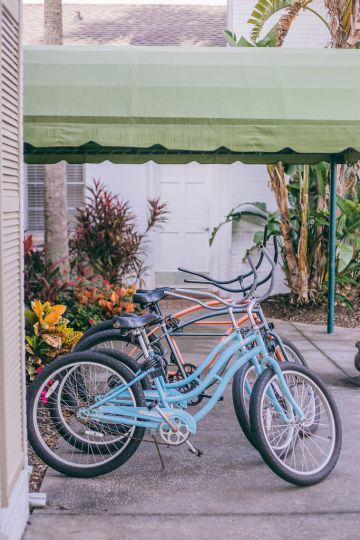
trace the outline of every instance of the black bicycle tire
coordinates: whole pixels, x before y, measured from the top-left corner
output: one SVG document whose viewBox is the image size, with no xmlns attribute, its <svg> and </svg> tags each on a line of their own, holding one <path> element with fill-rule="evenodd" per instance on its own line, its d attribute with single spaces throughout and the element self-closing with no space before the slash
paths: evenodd
<svg viewBox="0 0 360 540">
<path fill-rule="evenodd" d="M 54 402 L 54 407 L 49 407 L 50 415 L 57 430 L 62 437 L 67 439 L 71 445 L 80 450 L 84 450 L 84 447 L 88 452 L 91 448 L 91 452 L 95 454 L 100 452 L 100 450 L 105 454 L 106 450 L 101 449 L 99 443 L 84 443 L 83 439 L 79 439 L 73 434 L 69 435 L 69 432 L 66 427 L 60 424 L 56 423 L 59 417 L 56 398 L 56 390 L 51 397 Z M 132 372 L 133 376 L 138 367 L 137 363 L 126 354 L 108 349 L 101 349 L 101 354 L 105 354 L 124 364 Z M 145 376 L 140 382 L 142 386 L 143 390 L 151 390 L 151 385 L 150 380 Z M 108 452 L 113 451 L 113 446 L 108 444 L 107 447 Z"/>
<path fill-rule="evenodd" d="M 246 407 L 244 403 L 243 386 L 247 371 L 254 365 L 249 361 L 239 368 L 235 374 L 233 378 L 232 385 L 232 394 L 234 410 L 238 421 L 241 428 L 245 436 L 251 445 L 257 450 L 256 444 L 252 432 L 250 422 L 246 413 Z"/>
<path fill-rule="evenodd" d="M 280 337 L 281 340 L 283 344 L 293 350 L 293 351 L 298 357 L 300 361 L 300 364 L 298 365 L 304 365 L 302 366 L 308 367 L 308 365 L 303 355 L 300 351 L 289 339 L 282 337 Z"/>
<path fill-rule="evenodd" d="M 137 449 L 144 435 L 145 429 L 137 426 L 130 441 L 123 452 L 111 459 L 105 463 L 91 466 L 87 469 L 83 467 L 79 467 L 61 462 L 46 450 L 38 439 L 36 432 L 33 414 L 33 410 L 38 392 L 45 380 L 50 377 L 52 373 L 59 369 L 75 362 L 84 360 L 105 365 L 116 372 L 128 382 L 133 378 L 133 373 L 124 365 L 112 358 L 102 354 L 91 351 L 86 351 L 82 353 L 73 353 L 57 358 L 42 371 L 28 389 L 27 408 L 27 418 L 28 438 L 31 445 L 38 456 L 49 466 L 61 473 L 69 476 L 82 477 L 84 478 L 97 476 L 109 473 L 124 464 L 134 453 Z M 146 400 L 140 383 L 135 383 L 132 387 L 133 394 L 135 398 L 136 405 L 141 407 L 146 406 Z"/>
<path fill-rule="evenodd" d="M 252 365 L 250 361 L 242 366 L 234 375 L 232 383 L 232 393 L 234 409 L 239 423 L 242 430 L 247 439 L 256 450 L 257 446 L 252 433 L 249 416 L 246 412 L 246 408 L 244 402 L 243 389 L 244 379 L 247 371 Z M 280 337 L 283 344 L 293 350 L 298 357 L 301 363 L 297 365 L 303 365 L 307 367 L 306 361 L 300 351 L 295 347 L 291 341 L 286 338 Z"/>
<path fill-rule="evenodd" d="M 292 370 L 298 371 L 314 381 L 321 391 L 328 402 L 334 421 L 336 438 L 333 452 L 330 459 L 323 469 L 311 475 L 302 475 L 289 470 L 282 465 L 281 460 L 281 455 L 272 451 L 263 432 L 261 418 L 261 412 L 260 407 L 263 394 L 266 387 L 274 374 L 273 369 L 267 368 L 258 378 L 254 386 L 250 401 L 250 421 L 254 438 L 260 453 L 267 464 L 273 472 L 286 481 L 295 485 L 304 487 L 313 485 L 322 481 L 331 473 L 337 462 L 340 454 L 342 442 L 342 433 L 340 416 L 334 399 L 332 395 L 321 379 L 307 368 L 298 364 L 291 362 L 287 362 L 280 365 L 281 371 Z"/>
<path fill-rule="evenodd" d="M 73 352 L 75 352 L 80 344 L 86 339 L 92 335 L 102 331 L 114 329 L 113 325 L 114 323 L 112 319 L 108 319 L 110 320 L 101 321 L 101 322 L 91 326 L 85 331 L 78 341 L 73 350 Z"/>
</svg>

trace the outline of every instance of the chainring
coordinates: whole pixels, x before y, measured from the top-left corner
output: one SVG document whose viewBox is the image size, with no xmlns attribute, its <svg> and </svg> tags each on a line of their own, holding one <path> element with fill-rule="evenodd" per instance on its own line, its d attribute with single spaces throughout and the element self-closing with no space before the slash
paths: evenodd
<svg viewBox="0 0 360 540">
<path fill-rule="evenodd" d="M 199 384 L 195 381 L 191 381 L 191 382 L 184 386 L 179 389 L 181 393 L 185 394 L 196 388 Z M 191 375 L 197 370 L 196 366 L 190 363 L 186 363 L 182 366 L 187 376 Z M 204 396 L 200 395 L 188 402 L 188 406 L 193 406 L 198 405 L 202 400 Z M 175 376 L 177 380 L 183 380 L 183 376 L 179 368 Z"/>
<path fill-rule="evenodd" d="M 171 446 L 177 446 L 182 444 L 186 442 L 190 435 L 190 432 L 187 424 L 185 420 L 179 416 L 175 415 L 171 415 L 168 419 L 177 429 L 177 431 L 173 431 L 169 425 L 165 422 L 160 423 L 159 432 L 162 439 L 165 443 Z"/>
</svg>

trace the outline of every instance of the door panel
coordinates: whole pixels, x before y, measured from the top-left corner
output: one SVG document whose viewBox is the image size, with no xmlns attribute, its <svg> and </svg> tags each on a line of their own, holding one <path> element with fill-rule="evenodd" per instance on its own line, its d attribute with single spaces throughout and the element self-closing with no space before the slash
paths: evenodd
<svg viewBox="0 0 360 540">
<path fill-rule="evenodd" d="M 200 167 L 196 164 L 190 164 L 186 166 L 163 166 L 156 178 L 157 191 L 162 201 L 167 202 L 170 214 L 168 221 L 158 234 L 155 251 L 155 274 L 157 286 L 183 284 L 183 276 L 177 273 L 178 265 L 204 273 L 209 272 L 209 214 L 211 191 L 210 170 L 204 166 Z"/>
</svg>

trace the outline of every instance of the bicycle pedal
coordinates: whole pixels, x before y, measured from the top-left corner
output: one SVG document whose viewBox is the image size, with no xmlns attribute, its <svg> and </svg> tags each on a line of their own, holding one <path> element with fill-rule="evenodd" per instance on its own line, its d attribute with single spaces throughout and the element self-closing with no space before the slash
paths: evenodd
<svg viewBox="0 0 360 540">
<path fill-rule="evenodd" d="M 159 401 L 157 400 L 155 400 L 151 402 L 147 407 L 147 408 L 150 412 L 153 408 L 155 408 L 159 405 Z"/>
<path fill-rule="evenodd" d="M 188 449 L 192 454 L 198 456 L 196 457 L 201 457 L 203 454 L 203 452 L 192 445 L 189 440 L 185 441 L 189 448 Z"/>
<path fill-rule="evenodd" d="M 190 448 L 188 449 L 192 454 L 198 456 L 196 457 L 201 457 L 203 454 L 204 453 L 200 450 L 194 447 L 193 448 L 193 449 Z"/>
<path fill-rule="evenodd" d="M 204 394 L 200 394 L 199 397 L 202 398 L 211 399 L 212 396 L 210 395 Z M 224 396 L 222 396 L 217 400 L 220 401 L 224 401 Z"/>
</svg>

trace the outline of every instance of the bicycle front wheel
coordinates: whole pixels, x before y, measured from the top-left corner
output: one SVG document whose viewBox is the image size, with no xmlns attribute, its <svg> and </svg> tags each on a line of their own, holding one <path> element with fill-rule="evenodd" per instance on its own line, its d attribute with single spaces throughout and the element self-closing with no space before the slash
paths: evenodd
<svg viewBox="0 0 360 540">
<path fill-rule="evenodd" d="M 253 436 L 259 451 L 265 461 L 276 474 L 285 480 L 299 486 L 307 486 L 316 484 L 328 476 L 337 463 L 341 449 L 342 435 L 340 416 L 334 399 L 322 381 L 307 368 L 289 362 L 279 366 L 289 389 L 296 403 L 303 413 L 303 417 L 299 416 L 287 398 L 280 381 L 273 369 L 268 368 L 258 377 L 252 392 L 250 402 L 250 419 Z"/>
<path fill-rule="evenodd" d="M 246 437 L 253 447 L 257 449 L 257 445 L 253 435 L 250 423 L 250 417 L 249 413 L 250 401 L 252 390 L 257 379 L 257 375 L 255 367 L 249 360 L 236 372 L 233 378 L 232 388 L 233 404 L 236 415 L 241 428 Z M 284 349 L 287 356 L 283 361 L 295 362 L 297 364 L 307 366 L 305 359 L 299 350 L 295 347 L 291 341 L 285 338 L 281 337 Z"/>
<path fill-rule="evenodd" d="M 28 434 L 29 440 L 36 453 L 47 465 L 64 474 L 80 477 L 90 477 L 108 473 L 126 462 L 138 448 L 144 434 L 144 428 L 112 422 L 83 418 L 79 413 L 83 408 L 93 404 L 103 395 L 114 389 L 117 385 L 126 384 L 132 380 L 133 374 L 127 367 L 118 361 L 103 354 L 87 351 L 87 352 L 71 354 L 56 359 L 42 371 L 29 389 L 28 398 Z M 142 407 L 147 404 L 140 384 L 136 383 L 129 388 L 124 396 L 126 405 Z"/>
</svg>

